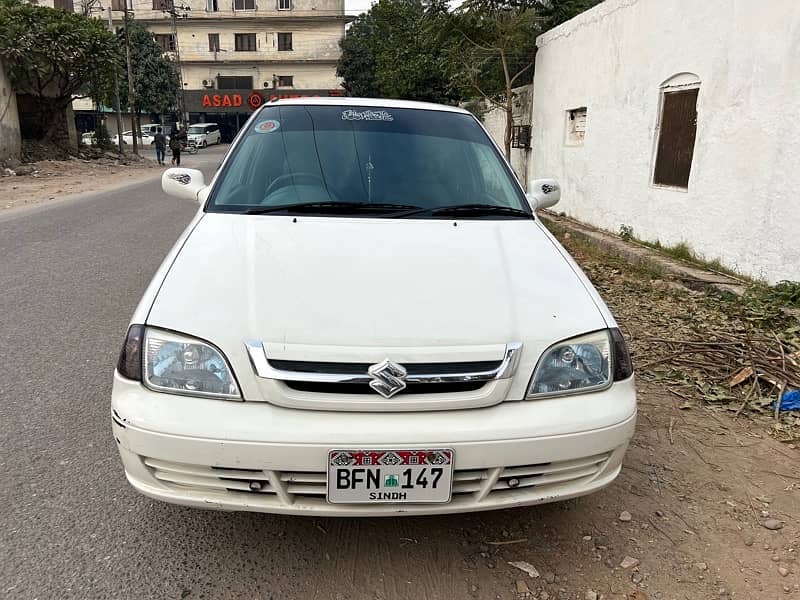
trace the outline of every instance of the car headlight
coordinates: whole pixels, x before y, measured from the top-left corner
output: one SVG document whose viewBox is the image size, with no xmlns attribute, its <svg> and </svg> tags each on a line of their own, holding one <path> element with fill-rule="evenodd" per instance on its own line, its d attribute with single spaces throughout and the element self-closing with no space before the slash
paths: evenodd
<svg viewBox="0 0 800 600">
<path fill-rule="evenodd" d="M 527 391 L 527 398 L 590 392 L 608 387 L 612 382 L 626 379 L 632 375 L 633 369 L 624 339 L 618 329 L 608 329 L 572 338 L 551 346 L 544 354 L 537 365 Z"/>
<path fill-rule="evenodd" d="M 151 390 L 187 395 L 226 399 L 242 399 L 231 369 L 221 352 L 209 343 L 184 335 L 137 325 L 131 325 L 118 364 L 118 370 L 123 376 L 140 381 Z"/>
</svg>

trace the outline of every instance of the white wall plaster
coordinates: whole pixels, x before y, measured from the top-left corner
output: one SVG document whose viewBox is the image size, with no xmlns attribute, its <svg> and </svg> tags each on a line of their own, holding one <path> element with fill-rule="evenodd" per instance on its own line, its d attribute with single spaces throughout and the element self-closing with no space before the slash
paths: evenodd
<svg viewBox="0 0 800 600">
<path fill-rule="evenodd" d="M 557 208 L 578 219 L 615 232 L 624 224 L 633 227 L 635 236 L 671 245 L 683 241 L 708 259 L 720 258 L 726 266 L 773 283 L 781 279 L 800 280 L 800 4 L 794 0 L 770 0 L 769 4 L 739 0 L 668 1 L 658 0 L 608 0 L 539 38 L 533 105 L 533 149 L 527 179 L 551 176 L 561 179 L 563 199 Z M 696 84 L 699 77 L 697 134 L 688 190 L 653 187 L 652 179 L 656 129 L 659 117 L 661 86 Z M 589 110 L 583 146 L 565 146 L 565 111 L 584 106 Z"/>
</svg>

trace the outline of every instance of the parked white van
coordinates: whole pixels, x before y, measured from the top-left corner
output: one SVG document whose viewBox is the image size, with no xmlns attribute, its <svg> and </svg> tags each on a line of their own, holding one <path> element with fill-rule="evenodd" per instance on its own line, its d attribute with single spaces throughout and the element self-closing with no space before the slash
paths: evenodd
<svg viewBox="0 0 800 600">
<path fill-rule="evenodd" d="M 218 124 L 214 123 L 199 123 L 188 126 L 188 140 L 193 140 L 199 148 L 214 144 L 219 144 L 221 141 L 221 132 Z"/>
</svg>

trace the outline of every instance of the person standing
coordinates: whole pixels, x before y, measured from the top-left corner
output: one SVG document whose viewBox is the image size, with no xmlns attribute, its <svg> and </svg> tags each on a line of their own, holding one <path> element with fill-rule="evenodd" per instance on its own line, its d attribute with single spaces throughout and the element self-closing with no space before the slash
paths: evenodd
<svg viewBox="0 0 800 600">
<path fill-rule="evenodd" d="M 184 127 L 180 126 L 177 131 L 170 136 L 169 146 L 172 151 L 172 166 L 180 166 L 181 160 L 181 150 L 182 144 L 187 138 L 187 134 Z"/>
<path fill-rule="evenodd" d="M 165 155 L 167 143 L 166 137 L 162 131 L 162 127 L 157 127 L 157 132 L 154 137 L 154 141 L 156 152 L 157 160 L 159 165 L 165 165 Z"/>
</svg>

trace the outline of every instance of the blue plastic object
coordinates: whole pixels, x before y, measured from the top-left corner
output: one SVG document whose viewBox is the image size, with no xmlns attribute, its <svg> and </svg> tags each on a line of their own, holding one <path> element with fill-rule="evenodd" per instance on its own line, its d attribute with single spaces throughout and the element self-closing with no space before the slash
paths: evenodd
<svg viewBox="0 0 800 600">
<path fill-rule="evenodd" d="M 781 398 L 780 411 L 787 411 L 800 410 L 800 390 L 786 390 Z"/>
</svg>

